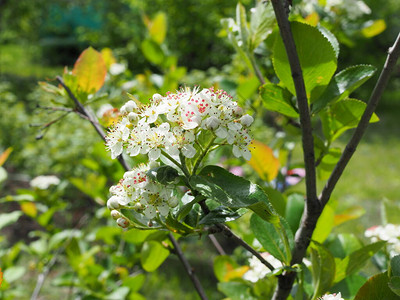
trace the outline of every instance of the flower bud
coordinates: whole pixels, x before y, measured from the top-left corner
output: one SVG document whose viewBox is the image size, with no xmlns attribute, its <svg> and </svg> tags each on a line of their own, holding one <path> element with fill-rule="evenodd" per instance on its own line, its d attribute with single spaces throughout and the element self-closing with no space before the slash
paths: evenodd
<svg viewBox="0 0 400 300">
<path fill-rule="evenodd" d="M 127 113 L 133 112 L 133 110 L 137 109 L 137 107 L 136 103 L 132 100 L 130 100 L 121 107 L 120 112 L 124 114 Z"/>
<path fill-rule="evenodd" d="M 206 118 L 205 124 L 207 129 L 211 129 L 212 130 L 217 129 L 220 124 L 220 121 L 217 117 L 213 116 L 212 116 L 207 119 Z"/>
<path fill-rule="evenodd" d="M 128 115 L 128 119 L 131 123 L 135 123 L 133 122 L 137 121 L 138 117 L 138 114 L 134 113 L 135 112 L 130 112 Z"/>
<path fill-rule="evenodd" d="M 178 198 L 174 196 L 172 196 L 172 197 L 168 199 L 168 205 L 172 208 L 177 206 L 179 202 Z"/>
<path fill-rule="evenodd" d="M 134 206 L 134 210 L 138 212 L 141 212 L 144 208 L 142 204 L 140 203 L 135 203 Z"/>
<path fill-rule="evenodd" d="M 121 216 L 122 216 L 120 212 L 116 210 L 112 210 L 111 213 L 111 217 L 115 220 L 119 219 Z"/>
<path fill-rule="evenodd" d="M 107 201 L 107 205 L 108 209 L 112 210 L 117 209 L 121 208 L 120 207 L 119 200 L 118 202 L 118 197 L 114 196 L 113 196 Z"/>
<path fill-rule="evenodd" d="M 117 225 L 123 228 L 127 228 L 129 226 L 129 222 L 126 218 L 120 217 L 122 218 L 118 218 L 116 221 Z"/>
<path fill-rule="evenodd" d="M 246 127 L 250 126 L 253 122 L 254 121 L 253 117 L 247 114 L 243 116 L 240 119 L 241 124 Z"/>
<path fill-rule="evenodd" d="M 234 110 L 234 113 L 239 116 L 241 116 L 243 114 L 243 110 L 240 106 L 236 106 Z"/>
<path fill-rule="evenodd" d="M 157 93 L 153 95 L 153 99 L 154 101 L 158 101 L 162 100 L 163 97 L 161 97 L 163 96 Z"/>
</svg>

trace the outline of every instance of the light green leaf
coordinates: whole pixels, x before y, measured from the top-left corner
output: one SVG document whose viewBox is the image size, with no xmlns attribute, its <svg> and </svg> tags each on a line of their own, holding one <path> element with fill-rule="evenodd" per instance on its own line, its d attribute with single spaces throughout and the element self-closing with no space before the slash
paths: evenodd
<svg viewBox="0 0 400 300">
<path fill-rule="evenodd" d="M 150 39 L 145 39 L 141 44 L 141 49 L 143 53 L 147 60 L 156 65 L 159 65 L 164 61 L 165 57 L 164 53 L 160 46 L 154 41 Z"/>
<path fill-rule="evenodd" d="M 355 300 L 398 300 L 399 296 L 392 292 L 388 285 L 389 281 L 389 276 L 388 278 L 387 272 L 375 275 L 368 279 L 368 280 L 360 289 L 354 299 Z"/>
<path fill-rule="evenodd" d="M 377 252 L 387 243 L 385 241 L 381 241 L 366 246 L 360 249 L 355 251 L 341 260 L 338 260 L 336 265 L 337 269 L 335 278 L 335 282 L 338 282 L 342 280 L 346 277 L 352 275 L 356 272 Z"/>
<path fill-rule="evenodd" d="M 237 176 L 218 166 L 205 166 L 199 174 L 199 175 L 191 177 L 190 183 L 193 188 L 198 191 L 204 196 L 209 199 L 215 200 L 225 206 L 233 208 L 247 208 L 252 210 L 268 222 L 275 223 L 279 222 L 279 218 L 272 206 L 268 201 L 268 197 L 260 187 L 241 177 Z"/>
<path fill-rule="evenodd" d="M 251 35 L 250 40 L 249 51 L 251 52 L 258 47 L 259 44 L 266 39 L 268 35 L 272 32 L 275 22 L 275 17 L 273 7 L 270 3 L 267 3 L 260 1 L 256 5 L 254 13 L 252 13 L 250 21 L 250 31 Z"/>
<path fill-rule="evenodd" d="M 129 287 L 131 292 L 136 292 L 140 290 L 140 289 L 143 285 L 145 281 L 146 277 L 144 274 L 137 274 L 139 275 L 131 276 L 127 277 L 123 279 L 123 281 L 122 285 L 125 286 Z"/>
<path fill-rule="evenodd" d="M 334 48 L 328 39 L 316 28 L 304 23 L 292 22 L 291 27 L 302 70 L 307 96 L 310 102 L 316 100 L 323 92 L 330 81 L 337 67 L 337 61 Z M 278 36 L 274 45 L 273 58 L 273 63 L 277 76 L 293 95 L 296 95 L 291 69 L 288 60 L 284 44 L 281 37 Z"/>
<path fill-rule="evenodd" d="M 314 294 L 313 299 L 324 294 L 332 285 L 335 277 L 336 267 L 334 258 L 330 251 L 322 245 L 316 242 L 312 242 L 311 247 L 312 274 L 313 276 L 313 285 L 315 290 Z"/>
<path fill-rule="evenodd" d="M 22 266 L 15 266 L 7 268 L 3 272 L 3 278 L 6 282 L 11 283 L 19 279 L 25 274 L 26 270 L 26 268 Z"/>
<path fill-rule="evenodd" d="M 12 211 L 14 212 L 0 214 L 0 229 L 1 229 L 16 222 L 23 213 L 22 211 Z"/>
<path fill-rule="evenodd" d="M 218 290 L 220 291 L 227 296 L 231 300 L 257 300 L 257 298 L 252 295 L 250 286 L 244 283 L 240 282 L 219 282 L 218 285 Z"/>
<path fill-rule="evenodd" d="M 125 299 L 127 299 L 126 298 L 130 291 L 128 287 L 126 287 L 122 286 L 124 287 L 119 287 L 117 288 L 111 293 L 106 296 L 105 297 L 106 300 Z"/>
<path fill-rule="evenodd" d="M 246 53 L 249 49 L 249 32 L 247 22 L 246 10 L 244 6 L 243 6 L 239 1 L 236 7 L 236 22 L 239 28 L 239 34 L 242 44 L 238 46 L 243 49 Z"/>
<path fill-rule="evenodd" d="M 337 102 L 346 98 L 355 90 L 359 87 L 370 78 L 373 76 L 376 71 L 376 68 L 370 65 L 355 65 L 357 66 L 352 66 L 336 74 L 329 84 L 322 96 L 313 103 L 312 108 L 312 112 L 316 113 L 325 107 L 330 103 Z"/>
<path fill-rule="evenodd" d="M 230 271 L 235 269 L 238 268 L 238 264 L 229 256 L 225 255 L 221 256 L 217 256 L 214 261 L 214 273 L 220 283 L 221 282 L 227 281 L 225 278 L 226 274 Z"/>
<path fill-rule="evenodd" d="M 290 194 L 287 198 L 287 201 L 285 213 L 285 217 L 292 231 L 292 232 L 296 232 L 299 226 L 300 222 L 303 212 L 305 204 L 304 195 L 296 193 L 292 193 L 294 194 Z"/>
<path fill-rule="evenodd" d="M 317 27 L 320 32 L 324 35 L 324 37 L 328 39 L 333 48 L 335 52 L 336 58 L 338 58 L 340 49 L 339 47 L 339 43 L 337 39 L 333 33 L 326 28 L 322 26 L 318 25 Z"/>
<path fill-rule="evenodd" d="M 264 106 L 269 110 L 278 112 L 282 114 L 296 119 L 299 115 L 296 108 L 291 102 L 292 97 L 290 93 L 287 89 L 281 87 L 275 84 L 270 84 L 268 83 L 260 87 L 260 95 L 263 101 Z"/>
<path fill-rule="evenodd" d="M 341 148 L 335 148 L 329 148 L 328 153 L 325 154 L 319 164 L 317 168 L 319 180 L 327 180 L 339 160 L 341 156 Z"/>
<path fill-rule="evenodd" d="M 365 26 L 361 31 L 362 35 L 367 38 L 370 38 L 375 36 L 383 32 L 386 28 L 387 27 L 386 24 L 385 20 L 381 19 L 377 19 L 379 20 L 371 20 L 365 23 L 364 26 Z"/>
<path fill-rule="evenodd" d="M 316 227 L 312 236 L 312 240 L 322 244 L 326 239 L 329 235 L 334 225 L 334 214 L 335 216 L 334 209 L 330 206 L 329 202 L 325 207 L 319 219 L 318 219 Z"/>
<path fill-rule="evenodd" d="M 262 219 L 257 215 L 253 214 L 250 220 L 250 227 L 255 236 L 264 248 L 269 253 L 279 260 L 288 264 L 290 263 L 291 255 L 290 250 L 293 246 L 293 234 L 287 222 L 281 219 L 281 224 L 280 226 L 269 223 Z M 285 244 L 282 233 L 284 230 L 288 239 L 290 249 L 286 249 Z"/>
<path fill-rule="evenodd" d="M 140 258 L 143 269 L 148 272 L 152 272 L 156 270 L 165 260 L 169 255 L 170 252 L 163 246 L 158 242 L 154 241 L 149 241 L 144 243 L 141 252 Z"/>
<path fill-rule="evenodd" d="M 163 12 L 158 12 L 155 16 L 151 21 L 149 25 L 149 33 L 152 39 L 153 40 L 159 44 L 162 44 L 165 39 L 167 31 L 167 21 L 166 14 Z"/>
<path fill-rule="evenodd" d="M 355 99 L 348 98 L 348 99 L 338 102 L 327 108 L 323 111 L 320 114 L 324 134 L 327 139 L 331 142 L 338 138 L 344 132 L 349 129 L 357 127 L 358 124 L 364 112 L 367 104 L 359 100 Z M 371 123 L 379 121 L 379 119 L 374 112 L 370 120 Z"/>
</svg>

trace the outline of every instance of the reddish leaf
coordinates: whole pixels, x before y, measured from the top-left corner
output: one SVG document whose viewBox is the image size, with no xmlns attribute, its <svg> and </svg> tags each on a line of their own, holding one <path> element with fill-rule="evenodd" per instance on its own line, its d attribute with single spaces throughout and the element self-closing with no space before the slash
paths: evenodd
<svg viewBox="0 0 400 300">
<path fill-rule="evenodd" d="M 77 81 L 78 87 L 82 92 L 86 92 L 87 94 L 91 94 L 96 92 L 102 87 L 104 83 L 107 70 L 106 66 L 101 54 L 97 51 L 90 47 L 81 53 L 73 68 L 72 73 L 77 77 Z"/>
<path fill-rule="evenodd" d="M 251 167 L 257 172 L 261 179 L 265 181 L 270 181 L 274 179 L 277 175 L 279 167 L 279 160 L 275 157 L 271 148 L 264 144 L 258 141 L 254 140 L 251 145 L 250 149 L 252 156 L 250 161 L 248 162 Z"/>
</svg>

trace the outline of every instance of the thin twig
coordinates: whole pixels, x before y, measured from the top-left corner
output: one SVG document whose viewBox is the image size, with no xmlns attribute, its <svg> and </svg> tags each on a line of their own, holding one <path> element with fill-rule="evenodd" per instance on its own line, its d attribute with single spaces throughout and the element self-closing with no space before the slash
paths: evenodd
<svg viewBox="0 0 400 300">
<path fill-rule="evenodd" d="M 261 84 L 264 85 L 266 82 L 259 68 L 255 59 L 254 55 L 251 53 L 249 56 L 250 61 L 251 63 L 256 76 Z"/>
<path fill-rule="evenodd" d="M 184 255 L 178 243 L 172 234 L 170 233 L 168 237 L 174 246 L 175 251 L 183 265 L 187 273 L 194 285 L 198 293 L 202 300 L 207 300 L 204 290 L 197 276 Z M 103 140 L 106 141 L 104 132 L 100 126 L 90 115 L 68 87 L 64 83 L 61 77 L 57 75 L 57 79 L 67 92 L 69 96 L 74 102 L 78 110 L 78 112 L 85 116 L 86 116 Z M 122 166 L 126 171 L 130 170 L 129 166 L 124 159 L 122 155 L 118 156 L 118 160 Z"/>
<path fill-rule="evenodd" d="M 320 199 L 323 206 L 329 201 L 331 194 L 343 172 L 355 151 L 369 124 L 372 115 L 376 108 L 388 82 L 391 74 L 396 65 L 396 63 L 400 56 L 400 33 L 399 33 L 393 46 L 389 49 L 387 58 L 378 80 L 371 95 L 366 108 L 358 125 L 351 139 L 346 146 L 340 159 L 336 165 L 321 194 Z"/>
<path fill-rule="evenodd" d="M 209 234 L 208 236 L 211 241 L 216 249 L 220 255 L 226 255 L 226 252 L 225 251 L 219 242 L 213 234 Z"/>
<path fill-rule="evenodd" d="M 202 286 L 195 273 L 193 268 L 190 265 L 183 253 L 178 243 L 171 233 L 170 232 L 168 236 L 174 247 L 175 251 L 179 258 L 185 269 L 185 270 L 192 281 L 199 295 L 202 300 L 206 300 L 208 299 Z"/>
</svg>

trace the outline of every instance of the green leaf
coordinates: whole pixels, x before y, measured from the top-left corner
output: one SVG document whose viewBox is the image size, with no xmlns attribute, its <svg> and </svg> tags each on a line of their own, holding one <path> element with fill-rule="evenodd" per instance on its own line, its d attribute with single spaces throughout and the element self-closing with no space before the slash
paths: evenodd
<svg viewBox="0 0 400 300">
<path fill-rule="evenodd" d="M 148 28 L 149 28 L 149 33 L 152 39 L 153 40 L 159 44 L 162 44 L 165 39 L 167 31 L 167 21 L 166 14 L 163 12 L 158 12 L 155 16 L 151 21 Z"/>
<path fill-rule="evenodd" d="M 245 7 L 239 2 L 238 3 L 236 7 L 236 22 L 239 28 L 239 36 L 242 43 L 239 47 L 243 49 L 246 53 L 249 49 L 249 34 L 247 22 L 246 11 Z"/>
<path fill-rule="evenodd" d="M 168 250 L 158 242 L 154 241 L 149 241 L 144 243 L 141 251 L 141 255 L 140 258 L 143 269 L 148 272 L 152 272 L 156 270 L 165 260 L 169 255 L 169 250 Z"/>
<path fill-rule="evenodd" d="M 314 294 L 313 299 L 324 294 L 332 285 L 334 281 L 336 269 L 335 260 L 333 256 L 327 248 L 320 244 L 316 242 L 312 242 L 311 247 L 312 274 L 313 276 L 313 285 L 315 290 Z"/>
<path fill-rule="evenodd" d="M 329 148 L 328 153 L 325 154 L 317 168 L 319 179 L 323 180 L 327 180 L 335 167 L 341 156 L 342 152 L 341 153 L 341 148 Z"/>
<path fill-rule="evenodd" d="M 120 235 L 121 233 L 121 229 L 115 226 L 102 226 L 101 228 L 100 226 L 96 232 L 96 240 L 103 240 L 106 244 L 111 245 L 115 245 L 116 243 L 115 237 Z"/>
<path fill-rule="evenodd" d="M 285 218 L 287 221 L 292 231 L 292 232 L 296 232 L 299 226 L 300 222 L 303 212 L 305 204 L 304 195 L 296 193 L 292 193 L 294 194 L 290 194 L 287 198 L 287 201 L 285 213 Z"/>
<path fill-rule="evenodd" d="M 72 73 L 77 77 L 77 84 L 79 90 L 88 94 L 91 94 L 96 92 L 103 86 L 107 72 L 107 68 L 101 54 L 97 51 L 91 47 L 90 47 L 83 51 L 75 63 Z"/>
<path fill-rule="evenodd" d="M 337 39 L 333 33 L 331 32 L 326 28 L 322 26 L 318 25 L 317 27 L 320 32 L 324 35 L 324 37 L 328 39 L 334 50 L 336 57 L 337 58 L 338 58 L 340 49 L 338 40 Z"/>
<path fill-rule="evenodd" d="M 335 282 L 338 282 L 342 280 L 346 277 L 352 275 L 362 268 L 365 263 L 377 252 L 387 243 L 384 241 L 380 241 L 375 243 L 368 245 L 360 249 L 355 251 L 341 260 L 338 260 L 336 265 L 337 269 L 335 278 Z"/>
<path fill-rule="evenodd" d="M 388 285 L 389 281 L 389 278 L 386 271 L 385 273 L 381 273 L 371 277 L 360 289 L 354 299 L 355 300 L 397 300 L 400 298 L 396 294 L 392 292 Z"/>
<path fill-rule="evenodd" d="M 283 194 L 277 190 L 271 187 L 267 187 L 263 189 L 267 195 L 270 202 L 278 214 L 279 214 L 284 217 L 285 217 L 286 202 L 286 200 Z"/>
<path fill-rule="evenodd" d="M 246 101 L 250 98 L 256 93 L 258 88 L 260 84 L 258 79 L 256 78 L 258 77 L 252 76 L 254 77 L 246 78 L 244 81 L 240 82 L 236 89 L 236 93 L 239 98 L 244 101 Z"/>
<path fill-rule="evenodd" d="M 290 251 L 285 246 L 285 242 L 283 241 L 282 232 L 284 230 L 288 239 L 290 249 L 291 248 L 293 248 L 293 234 L 288 224 L 281 218 L 281 226 L 274 225 L 265 221 L 255 214 L 253 214 L 250 220 L 250 227 L 255 236 L 264 248 L 269 253 L 279 260 L 288 264 L 290 263 L 291 255 Z"/>
<path fill-rule="evenodd" d="M 296 118 L 300 115 L 298 113 L 291 101 L 292 96 L 288 90 L 275 84 L 267 83 L 260 87 L 260 95 L 263 101 L 264 106 L 269 110 L 278 112 L 289 117 Z"/>
<path fill-rule="evenodd" d="M 400 255 L 396 255 L 391 259 L 390 264 L 391 269 L 390 270 L 390 275 L 393 276 L 400 276 Z"/>
<path fill-rule="evenodd" d="M 367 38 L 370 38 L 375 36 L 383 32 L 386 28 L 386 23 L 383 19 L 380 19 L 376 20 L 371 20 L 365 23 L 364 26 L 365 26 L 361 31 L 362 35 Z"/>
<path fill-rule="evenodd" d="M 330 103 L 337 102 L 346 98 L 355 90 L 373 76 L 376 71 L 376 68 L 370 65 L 355 65 L 357 66 L 352 66 L 336 74 L 329 84 L 322 96 L 312 104 L 312 112 L 316 113 L 325 107 Z"/>
<path fill-rule="evenodd" d="M 218 285 L 218 290 L 225 294 L 231 300 L 244 300 L 242 299 L 251 300 L 257 300 L 257 298 L 252 295 L 250 286 L 244 283 L 240 282 L 219 282 Z"/>
<path fill-rule="evenodd" d="M 364 285 L 367 280 L 365 277 L 360 275 L 355 274 L 350 276 L 349 276 L 344 279 L 330 288 L 331 291 L 335 291 L 339 292 L 340 290 L 342 298 L 347 299 L 353 299 L 356 294 L 360 288 Z"/>
<path fill-rule="evenodd" d="M 343 233 L 336 235 L 332 238 L 330 237 L 325 243 L 325 244 L 332 254 L 337 258 L 343 258 L 347 256 L 353 252 L 359 249 L 363 246 L 360 241 L 354 234 L 346 233 Z"/>
<path fill-rule="evenodd" d="M 252 13 L 250 21 L 250 29 L 251 35 L 250 40 L 249 51 L 251 52 L 258 47 L 259 44 L 266 39 L 268 35 L 272 32 L 275 22 L 275 17 L 272 4 L 267 3 L 263 3 L 262 1 L 258 1 L 254 13 Z"/>
<path fill-rule="evenodd" d="M 400 277 L 398 276 L 394 276 L 390 278 L 390 281 L 388 285 L 392 292 L 399 296 L 400 296 Z"/>
<path fill-rule="evenodd" d="M 215 275 L 220 283 L 226 281 L 225 277 L 228 272 L 237 268 L 238 268 L 238 264 L 229 256 L 225 255 L 221 256 L 218 256 L 215 258 L 213 266 Z"/>
<path fill-rule="evenodd" d="M 316 227 L 312 236 L 312 240 L 322 244 L 326 239 L 329 235 L 334 225 L 334 214 L 335 216 L 334 209 L 330 206 L 329 202 L 325 207 L 319 219 L 318 219 Z"/>
<path fill-rule="evenodd" d="M 358 124 L 364 112 L 367 104 L 359 100 L 355 99 L 348 98 L 348 99 L 338 102 L 327 108 L 324 111 L 320 112 L 323 130 L 325 137 L 331 142 L 338 138 L 344 132 L 349 129 L 357 127 Z M 379 119 L 374 112 L 370 120 L 371 123 L 379 121 Z"/>
<path fill-rule="evenodd" d="M 16 222 L 23 213 L 22 211 L 12 211 L 14 212 L 0 214 L 0 229 L 1 229 Z"/>
<path fill-rule="evenodd" d="M 3 272 L 3 278 L 6 282 L 11 283 L 19 279 L 25 274 L 26 270 L 26 268 L 22 266 L 15 266 L 7 268 Z"/>
<path fill-rule="evenodd" d="M 135 229 L 131 229 L 127 231 L 124 231 L 122 234 L 122 238 L 129 243 L 137 244 L 141 244 L 151 235 L 158 232 L 157 230 L 145 230 Z"/>
<path fill-rule="evenodd" d="M 169 230 L 175 233 L 179 233 L 180 234 L 185 235 L 189 234 L 193 232 L 193 228 L 187 225 L 180 222 L 169 214 L 166 219 L 166 225 Z"/>
<path fill-rule="evenodd" d="M 213 224 L 229 222 L 239 218 L 247 211 L 242 209 L 236 210 L 232 210 L 222 206 L 220 206 L 212 210 L 200 220 L 199 225 L 211 225 Z"/>
<path fill-rule="evenodd" d="M 131 292 L 136 292 L 140 290 L 140 289 L 143 285 L 145 281 L 146 277 L 144 274 L 137 274 L 139 275 L 131 276 L 127 277 L 123 279 L 122 285 L 125 286 L 129 287 Z"/>
<path fill-rule="evenodd" d="M 159 65 L 164 61 L 165 57 L 164 53 L 159 44 L 154 41 L 150 39 L 145 39 L 141 44 L 141 49 L 143 53 L 147 60 L 156 65 Z"/>
<path fill-rule="evenodd" d="M 272 206 L 268 201 L 268 197 L 260 187 L 241 177 L 237 176 L 218 166 L 206 166 L 201 171 L 198 176 L 191 177 L 190 182 L 191 186 L 207 198 L 218 202 L 227 207 L 236 208 L 247 208 L 252 210 L 268 222 L 275 223 L 279 222 L 279 218 Z"/>
<path fill-rule="evenodd" d="M 117 288 L 111 293 L 105 296 L 105 299 L 108 300 L 122 299 L 126 299 L 126 298 L 130 291 L 128 287 L 126 287 L 122 286 L 124 287 L 119 287 Z"/>
<path fill-rule="evenodd" d="M 167 185 L 173 183 L 179 176 L 178 171 L 174 168 L 170 166 L 166 165 L 163 165 L 156 168 L 150 169 L 147 173 L 148 176 L 155 181 L 156 181 L 164 185 Z"/>
<path fill-rule="evenodd" d="M 330 81 L 337 67 L 337 61 L 334 48 L 328 39 L 316 28 L 304 23 L 292 22 L 291 27 L 302 70 L 307 96 L 311 103 L 320 96 Z M 273 58 L 273 63 L 277 76 L 293 95 L 296 95 L 295 89 L 292 76 L 292 72 L 289 64 L 285 48 L 281 37 L 278 36 L 274 45 Z"/>
</svg>

